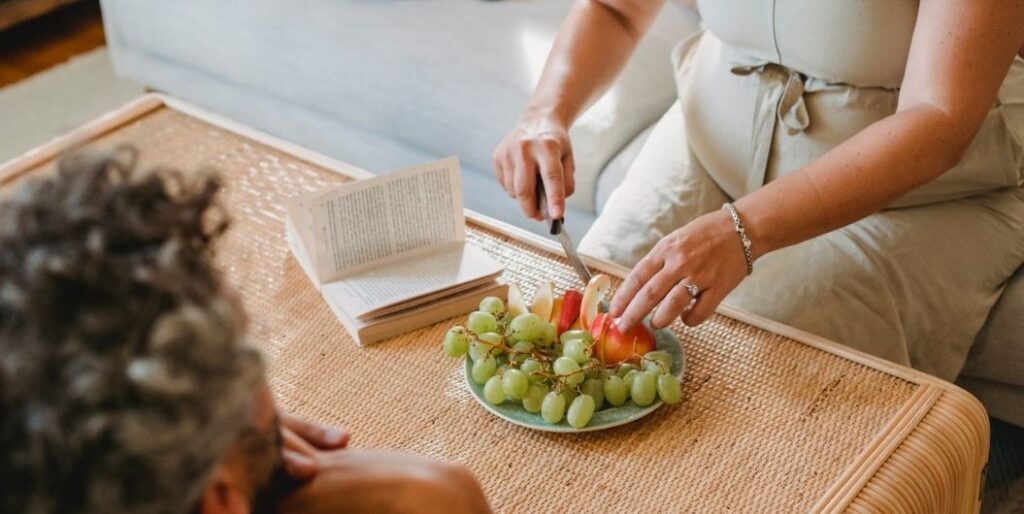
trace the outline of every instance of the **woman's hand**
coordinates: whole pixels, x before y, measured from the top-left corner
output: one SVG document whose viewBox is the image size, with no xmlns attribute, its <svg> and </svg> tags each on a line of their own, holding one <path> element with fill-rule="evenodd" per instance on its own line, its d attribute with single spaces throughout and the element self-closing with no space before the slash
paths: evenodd
<svg viewBox="0 0 1024 514">
<path fill-rule="evenodd" d="M 550 117 L 527 117 L 523 119 L 500 143 L 493 155 L 494 166 L 498 181 L 509 195 L 517 199 L 523 212 L 529 217 L 536 220 L 543 219 L 537 203 L 536 190 L 538 176 L 542 179 L 546 196 L 547 209 L 553 220 L 564 217 L 565 198 L 573 193 L 575 188 L 573 154 L 566 126 Z"/>
<path fill-rule="evenodd" d="M 616 293 L 611 304 L 610 311 L 620 330 L 626 330 L 642 320 L 657 307 L 650 324 L 656 328 L 666 327 L 681 315 L 687 325 L 694 326 L 708 319 L 719 304 L 746 276 L 747 268 L 742 246 L 731 219 L 723 209 L 700 217 L 665 237 L 637 264 Z M 686 286 L 693 284 L 701 291 L 694 302 Z"/>
<path fill-rule="evenodd" d="M 316 453 L 321 450 L 334 450 L 346 448 L 351 437 L 347 431 L 337 428 L 331 427 L 308 421 L 286 413 L 280 413 L 280 427 L 283 445 L 282 454 L 284 468 L 291 477 L 300 480 L 308 480 L 317 474 L 319 467 Z"/>
</svg>

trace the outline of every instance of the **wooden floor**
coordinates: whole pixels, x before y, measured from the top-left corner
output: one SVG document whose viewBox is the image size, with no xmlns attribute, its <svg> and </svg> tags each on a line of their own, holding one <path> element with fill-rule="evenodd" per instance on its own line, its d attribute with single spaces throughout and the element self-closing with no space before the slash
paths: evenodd
<svg viewBox="0 0 1024 514">
<path fill-rule="evenodd" d="M 84 0 L 0 32 L 0 87 L 19 81 L 41 71 L 64 62 L 76 55 L 87 52 L 105 44 L 101 15 L 98 0 Z"/>
</svg>

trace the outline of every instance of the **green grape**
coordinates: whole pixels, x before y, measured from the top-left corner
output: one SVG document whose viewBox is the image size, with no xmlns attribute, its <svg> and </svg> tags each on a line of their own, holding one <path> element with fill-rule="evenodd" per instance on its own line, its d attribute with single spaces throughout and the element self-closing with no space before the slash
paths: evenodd
<svg viewBox="0 0 1024 514">
<path fill-rule="evenodd" d="M 571 387 L 563 389 L 561 394 L 565 397 L 565 405 L 571 405 L 572 401 L 579 395 L 578 391 L 574 388 Z"/>
<path fill-rule="evenodd" d="M 592 357 L 587 364 L 590 364 L 585 374 L 586 378 L 594 378 L 603 380 L 607 373 L 602 363 L 599 359 Z"/>
<path fill-rule="evenodd" d="M 504 402 L 506 398 L 506 394 L 503 388 L 503 380 L 496 375 L 489 378 L 484 385 L 483 392 L 484 397 L 490 404 L 498 405 Z"/>
<path fill-rule="evenodd" d="M 543 383 L 531 383 L 526 394 L 523 398 L 522 403 L 525 410 L 532 413 L 540 412 L 542 408 L 544 400 L 550 389 Z"/>
<path fill-rule="evenodd" d="M 671 372 L 672 366 L 672 357 L 667 352 L 661 351 L 654 351 L 646 353 L 643 357 L 643 366 L 645 371 L 653 372 L 656 374 L 666 374 Z"/>
<path fill-rule="evenodd" d="M 632 385 L 635 378 L 641 371 L 635 370 L 630 370 L 623 378 L 624 385 L 626 386 L 627 390 L 631 390 Z"/>
<path fill-rule="evenodd" d="M 595 410 L 595 402 L 593 398 L 586 394 L 582 394 L 575 399 L 569 407 L 566 419 L 571 426 L 577 429 L 583 428 L 590 422 Z"/>
<path fill-rule="evenodd" d="M 460 326 L 456 326 L 451 328 L 445 335 L 443 342 L 444 351 L 451 357 L 458 358 L 464 356 L 468 350 L 470 342 L 464 328 Z"/>
<path fill-rule="evenodd" d="M 520 366 L 520 370 L 524 372 L 531 383 L 543 381 L 544 377 L 540 374 L 545 371 L 544 365 L 538 360 L 531 358 L 526 358 Z"/>
<path fill-rule="evenodd" d="M 566 384 L 573 386 L 579 385 L 585 378 L 584 373 L 580 372 L 580 367 L 578 363 L 571 358 L 562 356 L 556 359 L 553 365 L 553 369 L 556 374 L 562 377 Z"/>
<path fill-rule="evenodd" d="M 582 383 L 581 390 L 584 395 L 589 396 L 593 399 L 595 410 L 600 410 L 604 403 L 603 381 L 596 378 L 589 378 Z"/>
<path fill-rule="evenodd" d="M 626 400 L 629 392 L 622 378 L 616 375 L 612 375 L 605 379 L 603 383 L 603 392 L 606 401 L 613 406 L 621 406 Z"/>
<path fill-rule="evenodd" d="M 514 354 L 511 359 L 514 362 L 520 364 L 526 360 L 529 356 L 529 354 L 534 348 L 534 344 L 526 341 L 519 341 L 513 345 L 512 349 L 518 352 L 524 352 L 520 353 Z"/>
<path fill-rule="evenodd" d="M 576 329 L 572 329 L 562 333 L 559 337 L 560 341 L 563 343 L 573 339 L 581 339 L 589 344 L 593 344 L 593 337 L 590 332 L 584 330 Z"/>
<path fill-rule="evenodd" d="M 529 386 L 529 382 L 526 376 L 521 370 L 515 369 L 509 369 L 504 374 L 502 378 L 505 394 L 514 400 L 521 400 L 527 393 Z"/>
<path fill-rule="evenodd" d="M 469 354 L 472 360 L 477 360 L 488 355 L 497 356 L 502 353 L 500 348 L 501 344 L 501 337 L 495 333 L 485 333 L 477 336 L 478 341 L 473 341 L 469 347 Z"/>
<path fill-rule="evenodd" d="M 488 345 L 479 341 L 473 341 L 469 347 L 468 353 L 470 357 L 473 361 L 477 361 L 483 357 L 485 357 L 492 348 Z"/>
<path fill-rule="evenodd" d="M 541 334 L 537 341 L 538 346 L 548 347 L 557 340 L 557 329 L 554 324 L 544 322 L 542 326 Z"/>
<path fill-rule="evenodd" d="M 497 368 L 497 363 L 494 357 L 488 355 L 487 357 L 477 360 L 473 364 L 471 371 L 472 378 L 478 385 L 484 385 L 488 379 L 495 375 Z"/>
<path fill-rule="evenodd" d="M 579 364 L 585 363 L 589 361 L 592 353 L 591 347 L 584 341 L 580 339 L 573 339 L 564 343 L 562 351 L 563 356 L 571 358 Z"/>
<path fill-rule="evenodd" d="M 505 306 L 502 300 L 493 296 L 489 296 L 480 301 L 479 307 L 479 311 L 486 312 L 493 316 L 497 317 L 505 313 Z"/>
<path fill-rule="evenodd" d="M 562 419 L 565 413 L 566 407 L 566 400 L 564 396 L 556 392 L 548 392 L 545 396 L 542 402 L 541 413 L 544 420 L 548 423 L 553 425 L 559 423 Z"/>
<path fill-rule="evenodd" d="M 492 333 L 498 331 L 498 324 L 495 316 L 487 312 L 475 311 L 469 315 L 467 324 L 468 328 L 476 334 Z"/>
<path fill-rule="evenodd" d="M 619 365 L 616 373 L 619 377 L 623 378 L 631 371 L 640 369 L 636 365 L 629 363 L 624 363 Z"/>
<path fill-rule="evenodd" d="M 514 318 L 509 325 L 512 335 L 518 341 L 538 341 L 543 331 L 543 322 L 540 317 L 532 313 L 525 313 Z"/>
<path fill-rule="evenodd" d="M 681 387 L 679 379 L 672 375 L 661 375 L 657 377 L 657 389 L 658 397 L 667 404 L 675 404 L 681 401 Z"/>
<path fill-rule="evenodd" d="M 657 393 L 656 389 L 657 375 L 651 372 L 639 372 L 633 381 L 630 389 L 631 397 L 634 403 L 641 407 L 645 407 L 652 404 L 655 399 Z"/>
</svg>

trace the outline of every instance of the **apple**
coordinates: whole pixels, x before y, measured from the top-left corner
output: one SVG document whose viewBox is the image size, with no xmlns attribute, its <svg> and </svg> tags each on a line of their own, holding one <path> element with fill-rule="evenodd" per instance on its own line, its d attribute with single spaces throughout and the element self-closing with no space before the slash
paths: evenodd
<svg viewBox="0 0 1024 514">
<path fill-rule="evenodd" d="M 549 282 L 543 282 L 535 291 L 530 308 L 530 311 L 545 321 L 550 320 L 553 308 L 553 285 Z"/>
<path fill-rule="evenodd" d="M 582 294 L 574 290 L 568 290 L 562 298 L 560 313 L 557 325 L 558 333 L 560 334 L 572 328 L 577 320 L 579 316 L 582 299 Z"/>
<path fill-rule="evenodd" d="M 513 319 L 517 316 L 524 313 L 529 312 L 526 305 L 521 291 L 518 286 L 510 283 L 507 294 L 507 311 L 509 319 Z"/>
<path fill-rule="evenodd" d="M 656 344 L 654 336 L 650 329 L 643 323 L 639 323 L 625 333 L 621 332 L 615 325 L 611 316 L 606 313 L 598 313 L 590 329 L 594 340 L 592 348 L 594 356 L 606 364 L 619 364 L 625 362 L 634 362 L 641 356 L 656 349 Z"/>
<path fill-rule="evenodd" d="M 586 286 L 583 293 L 580 309 L 580 320 L 581 328 L 588 329 L 592 326 L 593 322 L 599 311 L 601 302 L 611 287 L 611 281 L 607 274 L 596 274 L 591 279 Z"/>
</svg>

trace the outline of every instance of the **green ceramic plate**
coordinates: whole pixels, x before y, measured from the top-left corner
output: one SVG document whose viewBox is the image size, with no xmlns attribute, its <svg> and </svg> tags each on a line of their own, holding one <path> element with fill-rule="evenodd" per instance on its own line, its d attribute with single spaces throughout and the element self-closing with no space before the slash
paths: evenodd
<svg viewBox="0 0 1024 514">
<path fill-rule="evenodd" d="M 663 402 L 659 400 L 646 407 L 640 407 L 629 401 L 618 407 L 607 407 L 596 412 L 588 425 L 581 429 L 575 429 L 564 420 L 556 425 L 551 425 L 544 421 L 539 413 L 530 413 L 522 407 L 521 402 L 507 401 L 500 405 L 492 405 L 483 398 L 483 386 L 474 383 L 471 376 L 472 362 L 467 356 L 465 360 L 465 380 L 474 398 L 486 409 L 501 418 L 514 424 L 532 429 L 551 432 L 584 432 L 602 430 L 626 424 L 646 416 L 661 406 Z M 674 334 L 666 329 L 654 331 L 657 349 L 668 352 L 673 358 L 672 374 L 681 378 L 685 370 L 685 357 L 680 343 Z"/>
</svg>

